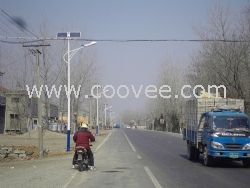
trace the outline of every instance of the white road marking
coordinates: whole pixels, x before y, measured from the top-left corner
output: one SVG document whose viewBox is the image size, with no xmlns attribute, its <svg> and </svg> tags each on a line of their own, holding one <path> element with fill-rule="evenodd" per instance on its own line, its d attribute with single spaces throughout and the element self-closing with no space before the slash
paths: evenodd
<svg viewBox="0 0 250 188">
<path fill-rule="evenodd" d="M 109 133 L 109 134 L 101 144 L 96 148 L 95 152 L 97 152 L 104 143 L 108 138 L 111 134 L 113 132 Z"/>
<path fill-rule="evenodd" d="M 77 173 L 74 174 L 73 175 L 72 173 L 71 178 L 67 184 L 61 187 L 67 187 L 71 182 L 77 174 Z"/>
<path fill-rule="evenodd" d="M 137 157 L 138 159 L 142 159 L 138 154 Z"/>
<path fill-rule="evenodd" d="M 162 133 L 167 134 L 173 136 L 182 138 L 184 136 L 182 134 L 169 132 L 164 132 Z"/>
<path fill-rule="evenodd" d="M 135 148 L 134 147 L 131 143 L 128 138 L 124 132 L 123 130 L 123 132 L 127 140 L 134 152 L 136 152 Z"/>
<path fill-rule="evenodd" d="M 172 143 L 173 142 L 167 141 L 168 143 Z"/>
<path fill-rule="evenodd" d="M 162 188 L 162 187 L 154 176 L 153 174 L 147 166 L 144 166 L 144 168 L 151 180 L 155 186 L 157 188 Z"/>
</svg>

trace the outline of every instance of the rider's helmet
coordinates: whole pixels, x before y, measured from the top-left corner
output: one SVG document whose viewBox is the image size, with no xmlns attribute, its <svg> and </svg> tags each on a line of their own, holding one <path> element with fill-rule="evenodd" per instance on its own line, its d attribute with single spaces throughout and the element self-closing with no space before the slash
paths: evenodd
<svg viewBox="0 0 250 188">
<path fill-rule="evenodd" d="M 88 124 L 84 123 L 81 123 L 80 128 L 84 128 L 88 129 Z"/>
</svg>

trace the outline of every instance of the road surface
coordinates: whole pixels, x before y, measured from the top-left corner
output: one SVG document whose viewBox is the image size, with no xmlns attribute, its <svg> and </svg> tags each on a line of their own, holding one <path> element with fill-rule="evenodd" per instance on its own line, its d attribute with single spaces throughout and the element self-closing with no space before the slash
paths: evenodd
<svg viewBox="0 0 250 188">
<path fill-rule="evenodd" d="M 243 167 L 241 162 L 218 162 L 212 167 L 203 166 L 202 155 L 199 161 L 195 162 L 189 161 L 186 154 L 186 143 L 179 134 L 167 133 L 138 129 L 115 129 L 95 150 L 95 161 L 96 171 L 80 172 L 76 169 L 71 169 L 71 164 L 72 156 L 64 156 L 32 161 L 21 161 L 17 162 L 0 164 L 0 175 L 1 187 L 7 188 L 14 187 L 83 187 L 98 188 L 102 187 L 115 188 L 122 188 L 126 187 L 135 188 L 155 188 L 167 187 L 171 188 L 176 187 L 180 188 L 209 187 L 225 187 L 229 188 L 234 187 L 248 188 L 250 184 L 249 169 Z"/>
</svg>

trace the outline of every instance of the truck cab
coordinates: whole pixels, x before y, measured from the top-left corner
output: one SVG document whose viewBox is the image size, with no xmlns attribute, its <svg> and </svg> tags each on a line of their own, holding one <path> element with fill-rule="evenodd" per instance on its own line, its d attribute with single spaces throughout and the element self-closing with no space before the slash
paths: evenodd
<svg viewBox="0 0 250 188">
<path fill-rule="evenodd" d="M 208 112 L 202 113 L 196 132 L 196 143 L 194 143 L 198 152 L 203 154 L 204 163 L 206 166 L 210 166 L 215 158 L 225 158 L 233 160 L 242 160 L 244 167 L 250 167 L 250 122 L 249 117 L 245 114 L 236 109 L 227 109 L 219 108 Z"/>
</svg>

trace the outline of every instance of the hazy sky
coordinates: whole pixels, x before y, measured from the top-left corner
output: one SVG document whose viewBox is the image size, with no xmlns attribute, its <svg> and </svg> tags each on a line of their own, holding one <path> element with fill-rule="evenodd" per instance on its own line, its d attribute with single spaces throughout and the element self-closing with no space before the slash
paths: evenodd
<svg viewBox="0 0 250 188">
<path fill-rule="evenodd" d="M 20 17 L 25 21 L 29 30 L 36 32 L 35 24 L 38 20 L 38 16 L 44 16 L 48 19 L 49 27 L 49 37 L 55 37 L 57 32 L 67 27 L 71 31 L 81 31 L 83 38 L 101 40 L 132 39 L 136 40 L 145 39 L 182 39 L 186 40 L 191 39 L 198 39 L 193 30 L 191 25 L 196 25 L 200 22 L 206 25 L 208 9 L 212 7 L 218 1 L 214 0 L 0 0 L 0 8 L 11 16 Z M 117 95 L 108 101 L 112 108 L 117 114 L 124 109 L 139 109 L 144 106 L 146 99 L 144 92 L 146 85 L 155 84 L 160 65 L 169 55 L 174 61 L 178 60 L 183 66 L 187 66 L 189 62 L 189 58 L 188 54 L 194 50 L 199 48 L 199 43 L 195 42 L 99 42 L 92 48 L 96 49 L 98 56 L 98 66 L 101 72 L 101 81 L 100 86 L 111 85 L 117 90 L 119 85 L 126 85 L 129 89 L 129 96 L 125 99 L 120 99 Z M 220 0 L 222 5 L 230 5 L 233 10 L 239 13 L 249 2 L 249 0 Z M 139 98 L 135 98 L 131 85 L 134 85 L 136 92 L 142 84 L 143 85 L 141 93 Z M 6 36 L 6 34 L 0 29 L 0 36 Z"/>
</svg>

